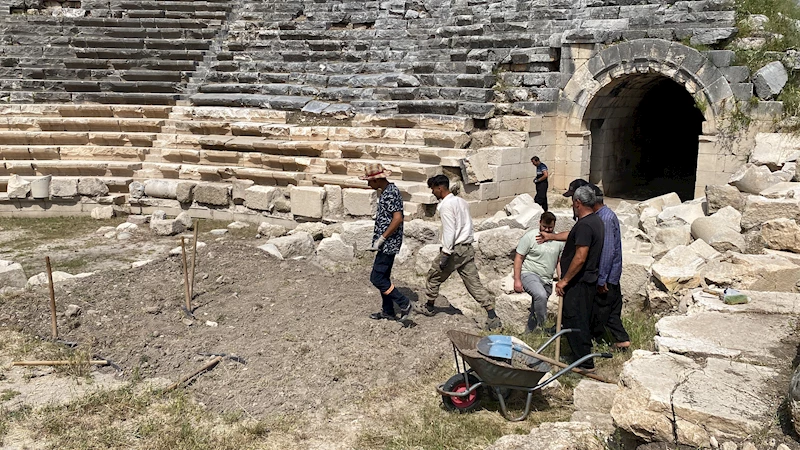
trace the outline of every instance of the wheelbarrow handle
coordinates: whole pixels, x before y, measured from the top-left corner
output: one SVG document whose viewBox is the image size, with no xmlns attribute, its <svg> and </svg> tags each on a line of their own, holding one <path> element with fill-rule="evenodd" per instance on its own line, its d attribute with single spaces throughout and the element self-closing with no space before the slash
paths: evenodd
<svg viewBox="0 0 800 450">
<path fill-rule="evenodd" d="M 584 376 L 603 382 L 611 384 L 616 384 L 595 374 L 587 372 L 578 368 L 578 365 L 594 357 L 606 357 L 599 353 L 596 353 L 584 356 L 569 366 L 565 364 L 540 354 L 532 352 L 516 345 L 513 349 L 526 355 L 534 358 L 551 365 L 566 369 L 565 371 L 572 371 Z"/>
</svg>

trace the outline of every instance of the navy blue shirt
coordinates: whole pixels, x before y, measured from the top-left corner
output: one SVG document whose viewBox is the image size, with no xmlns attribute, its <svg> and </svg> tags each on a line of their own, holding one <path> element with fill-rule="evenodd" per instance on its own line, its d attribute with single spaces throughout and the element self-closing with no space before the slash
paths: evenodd
<svg viewBox="0 0 800 450">
<path fill-rule="evenodd" d="M 544 171 L 548 171 L 548 167 L 542 162 L 541 161 L 537 167 L 536 165 L 536 179 L 538 179 L 543 176 Z"/>
<path fill-rule="evenodd" d="M 373 242 L 379 238 L 388 228 L 395 212 L 403 213 L 403 200 L 400 191 L 394 183 L 389 183 L 379 197 L 374 228 Z M 380 251 L 391 256 L 399 253 L 403 238 L 403 223 L 401 222 L 399 228 L 387 238 Z"/>
</svg>

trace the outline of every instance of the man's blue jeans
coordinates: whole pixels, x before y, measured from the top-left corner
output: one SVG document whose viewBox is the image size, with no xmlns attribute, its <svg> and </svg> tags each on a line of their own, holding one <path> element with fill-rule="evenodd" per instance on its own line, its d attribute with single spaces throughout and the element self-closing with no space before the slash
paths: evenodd
<svg viewBox="0 0 800 450">
<path fill-rule="evenodd" d="M 401 309 L 406 309 L 409 305 L 409 299 L 402 294 L 393 284 L 390 279 L 392 269 L 395 257 L 394 254 L 388 254 L 378 251 L 375 258 L 370 278 L 371 283 L 380 291 L 382 298 L 382 309 L 385 314 L 394 316 L 394 308 L 393 303 L 397 303 Z"/>
</svg>

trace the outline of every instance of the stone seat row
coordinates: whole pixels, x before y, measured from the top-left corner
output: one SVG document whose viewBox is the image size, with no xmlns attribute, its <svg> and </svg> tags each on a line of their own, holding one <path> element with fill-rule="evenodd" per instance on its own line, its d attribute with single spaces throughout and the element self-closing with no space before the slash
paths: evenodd
<svg viewBox="0 0 800 450">
<path fill-rule="evenodd" d="M 112 8 L 130 11 L 135 10 L 154 10 L 177 11 L 185 11 L 189 12 L 196 11 L 228 11 L 231 7 L 229 2 L 220 0 L 220 1 L 195 0 L 189 1 L 154 1 L 142 0 L 132 1 L 124 0 L 122 1 L 115 1 L 111 3 Z"/>
<path fill-rule="evenodd" d="M 110 193 L 128 193 L 128 187 L 132 181 L 134 181 L 133 177 L 109 177 L 101 176 L 96 178 L 105 185 Z M 6 175 L 7 176 L 0 176 L 0 195 L 6 192 L 8 186 L 8 182 L 11 177 Z M 57 179 L 68 181 L 77 182 L 80 177 L 78 176 L 57 176 Z M 33 181 L 41 177 L 37 176 L 22 176 L 21 178 L 26 181 Z M 78 195 L 70 193 L 66 196 L 71 197 Z M 51 196 L 53 193 L 51 189 Z M 57 197 L 60 195 L 54 195 Z"/>
<path fill-rule="evenodd" d="M 251 84 L 231 83 L 229 84 L 200 84 L 199 89 L 200 93 L 213 94 L 224 94 L 235 93 L 284 96 L 288 95 L 311 96 L 318 100 L 326 101 L 347 102 L 355 100 L 417 100 L 438 99 L 485 103 L 493 102 L 495 95 L 495 91 L 489 87 L 439 87 L 387 88 L 361 88 L 339 87 L 320 88 L 311 86 L 288 84 Z M 116 91 L 123 91 L 125 84 L 111 81 L 97 84 L 96 90 L 101 90 L 100 84 L 106 84 L 105 90 Z M 141 89 L 153 92 L 168 92 L 167 90 L 157 91 L 153 89 Z M 473 83 L 478 80 L 468 80 Z M 2 80 L 0 80 L 0 87 L 2 87 Z"/>
<path fill-rule="evenodd" d="M 183 93 L 183 87 L 180 82 L 158 81 L 137 81 L 115 80 L 100 81 L 92 80 L 54 80 L 0 78 L 0 91 L 20 90 L 29 91 L 43 90 L 49 92 L 63 91 L 68 92 L 118 92 L 123 93 L 127 92 L 172 93 Z"/>
<path fill-rule="evenodd" d="M 0 78 L 5 79 L 54 80 L 81 80 L 104 81 L 145 81 L 178 82 L 185 81 L 190 78 L 191 73 L 187 71 L 175 71 L 140 69 L 127 69 L 119 70 L 111 68 L 93 69 L 54 67 L 0 67 Z"/>
<path fill-rule="evenodd" d="M 137 105 L 141 104 L 160 105 L 175 105 L 180 98 L 181 94 L 165 93 L 152 93 L 130 92 L 125 93 L 115 92 L 62 92 L 38 91 L 18 91 L 0 91 L 0 100 L 9 103 L 24 103 L 28 104 L 61 102 L 66 103 L 92 103 Z"/>
</svg>

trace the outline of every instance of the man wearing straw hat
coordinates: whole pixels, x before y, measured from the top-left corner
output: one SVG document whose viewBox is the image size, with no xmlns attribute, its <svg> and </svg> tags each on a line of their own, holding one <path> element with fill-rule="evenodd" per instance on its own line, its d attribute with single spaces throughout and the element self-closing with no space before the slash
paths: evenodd
<svg viewBox="0 0 800 450">
<path fill-rule="evenodd" d="M 378 320 L 383 319 L 405 321 L 409 318 L 412 306 L 408 298 L 399 291 L 390 280 L 391 273 L 395 257 L 400 250 L 403 236 L 403 200 L 400 192 L 396 185 L 389 182 L 387 178 L 392 172 L 378 163 L 365 165 L 365 175 L 359 178 L 368 181 L 369 187 L 380 192 L 377 208 L 372 246 L 366 250 L 377 252 L 370 277 L 372 284 L 380 291 L 382 298 L 382 307 L 381 311 L 371 314 L 370 318 Z M 394 302 L 400 307 L 400 319 L 396 317 L 394 310 Z"/>
</svg>

